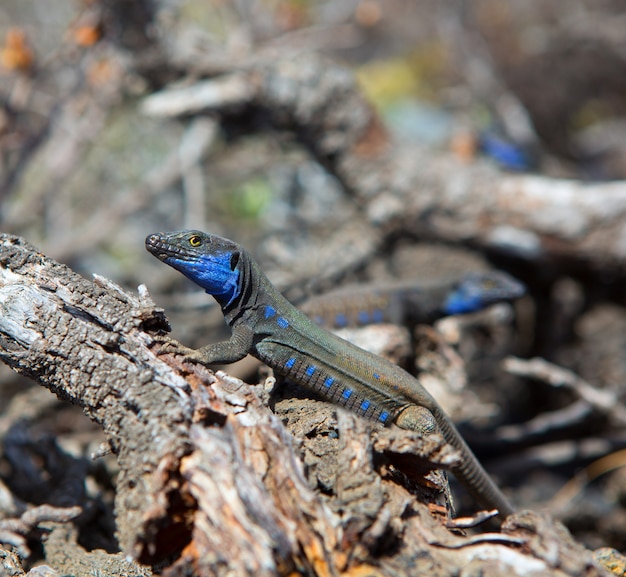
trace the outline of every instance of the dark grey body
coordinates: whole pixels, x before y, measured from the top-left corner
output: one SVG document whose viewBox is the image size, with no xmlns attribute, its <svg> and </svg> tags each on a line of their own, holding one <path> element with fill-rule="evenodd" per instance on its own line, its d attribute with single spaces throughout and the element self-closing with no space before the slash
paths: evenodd
<svg viewBox="0 0 626 577">
<path fill-rule="evenodd" d="M 473 272 L 452 278 L 410 279 L 392 281 L 381 284 L 362 284 L 343 287 L 308 299 L 298 308 L 317 324 L 329 328 L 353 327 L 379 323 L 388 323 L 402 325 L 415 325 L 419 323 L 431 323 L 444 316 L 461 312 L 472 312 L 483 309 L 491 304 L 516 299 L 524 294 L 525 288 L 520 282 L 502 271 L 490 270 L 481 272 Z"/>
<path fill-rule="evenodd" d="M 288 302 L 272 285 L 255 262 L 242 247 L 231 241 L 196 231 L 152 235 L 146 239 L 146 247 L 157 257 L 178 269 L 210 292 L 215 289 L 198 280 L 185 266 L 187 262 L 196 264 L 194 252 L 202 251 L 206 254 L 231 255 L 240 288 L 227 304 L 223 298 L 221 304 L 225 318 L 232 329 L 231 340 L 195 350 L 179 347 L 191 360 L 204 364 L 235 362 L 249 353 L 273 368 L 275 372 L 315 391 L 327 399 L 368 418 L 427 434 L 439 430 L 447 441 L 461 452 L 461 463 L 453 472 L 484 506 L 498 509 L 502 517 L 512 513 L 512 507 L 482 467 L 449 418 L 419 381 L 399 367 L 384 359 L 359 348 L 318 326 Z M 190 238 L 202 240 L 199 247 L 190 246 Z M 433 417 L 422 411 L 419 407 L 427 409 Z"/>
</svg>

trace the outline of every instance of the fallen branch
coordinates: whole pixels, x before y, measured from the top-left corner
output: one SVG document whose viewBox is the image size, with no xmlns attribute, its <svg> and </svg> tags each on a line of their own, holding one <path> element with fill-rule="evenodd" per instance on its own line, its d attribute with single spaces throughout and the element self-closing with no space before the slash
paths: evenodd
<svg viewBox="0 0 626 577">
<path fill-rule="evenodd" d="M 573 541 L 562 527 L 531 513 L 510 517 L 503 528 L 506 537 L 486 535 L 477 540 L 451 534 L 432 502 L 442 486 L 416 491 L 413 480 L 423 479 L 426 471 L 451 465 L 458 457 L 437 435 L 424 439 L 394 428 L 381 429 L 323 403 L 298 399 L 297 404 L 304 417 L 291 419 L 308 438 L 320 430 L 334 430 L 325 439 L 335 449 L 335 478 L 324 497 L 308 485 L 294 438 L 258 397 L 264 393 L 229 376 L 182 364 L 177 358 L 155 356 L 156 336 L 169 328 L 161 310 L 155 307 L 142 287 L 136 297 L 99 276 L 91 283 L 43 255 L 17 237 L 2 235 L 0 239 L 0 358 L 16 370 L 26 374 L 61 397 L 83 407 L 87 415 L 102 426 L 120 466 L 116 489 L 116 510 L 119 542 L 124 554 L 176 574 L 213 575 L 274 575 L 301 572 L 313 575 L 372 573 L 406 575 L 438 569 L 438 575 L 455 575 L 470 563 L 476 570 L 498 563 L 498 573 L 525 574 L 528 566 L 556 575 L 601 575 L 589 552 Z M 119 568 L 120 556 L 80 555 L 101 569 L 108 560 Z M 70 561 L 57 541 L 54 548 L 61 573 L 71 572 Z M 60 531 L 55 537 L 76 547 L 71 531 Z M 5 554 L 6 564 L 15 563 L 15 558 Z M 551 547 L 534 546 L 548 539 Z"/>
<path fill-rule="evenodd" d="M 396 232 L 402 230 L 450 241 L 472 243 L 483 248 L 514 254 L 532 261 L 551 259 L 582 262 L 601 268 L 617 268 L 626 260 L 626 182 L 591 184 L 573 180 L 504 173 L 489 162 L 475 159 L 470 165 L 451 155 L 390 140 L 379 119 L 360 91 L 351 73 L 333 63 L 311 55 L 300 55 L 294 58 L 251 60 L 250 66 L 183 89 L 169 89 L 146 98 L 142 107 L 145 113 L 164 117 L 201 112 L 219 113 L 228 118 L 235 108 L 238 121 L 247 113 L 260 112 L 276 126 L 294 133 L 316 158 L 334 174 L 363 206 L 370 225 L 362 226 L 361 235 L 376 237 L 379 229 Z M 186 105 L 183 96 L 193 94 Z"/>
<path fill-rule="evenodd" d="M 503 369 L 516 376 L 530 378 L 543 382 L 555 388 L 566 388 L 570 390 L 582 401 L 599 414 L 605 415 L 615 426 L 623 426 L 626 422 L 626 410 L 619 401 L 618 395 L 611 391 L 595 387 L 571 371 L 540 358 L 535 358 L 528 360 L 510 357 L 503 362 Z"/>
</svg>

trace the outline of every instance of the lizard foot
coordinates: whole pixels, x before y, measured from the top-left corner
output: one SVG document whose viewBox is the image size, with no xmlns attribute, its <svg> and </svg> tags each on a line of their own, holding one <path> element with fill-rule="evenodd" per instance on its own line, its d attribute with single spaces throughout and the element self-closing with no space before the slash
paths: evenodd
<svg viewBox="0 0 626 577">
<path fill-rule="evenodd" d="M 161 346 L 157 353 L 159 356 L 165 354 L 171 354 L 185 357 L 185 360 L 191 362 L 206 365 L 206 360 L 200 352 L 196 350 L 183 345 L 177 341 L 169 339 L 159 340 Z"/>
</svg>

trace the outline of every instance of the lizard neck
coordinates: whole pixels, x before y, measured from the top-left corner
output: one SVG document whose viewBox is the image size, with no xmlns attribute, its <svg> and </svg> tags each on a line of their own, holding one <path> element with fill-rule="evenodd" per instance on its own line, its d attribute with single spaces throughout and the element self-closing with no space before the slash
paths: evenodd
<svg viewBox="0 0 626 577">
<path fill-rule="evenodd" d="M 250 307 L 254 305 L 259 294 L 260 282 L 262 273 L 250 256 L 246 252 L 242 250 L 240 260 L 237 266 L 239 272 L 238 279 L 238 286 L 236 294 L 229 302 L 219 302 L 225 319 L 230 326 L 234 325 L 245 316 Z"/>
<path fill-rule="evenodd" d="M 263 313 L 268 305 L 281 310 L 291 306 L 288 302 L 273 286 L 257 264 L 246 251 L 241 250 L 241 257 L 238 264 L 239 274 L 239 283 L 238 292 L 234 299 L 229 303 L 221 305 L 224 316 L 228 324 L 232 327 L 241 323 L 246 323 L 253 327 L 263 320 Z"/>
</svg>

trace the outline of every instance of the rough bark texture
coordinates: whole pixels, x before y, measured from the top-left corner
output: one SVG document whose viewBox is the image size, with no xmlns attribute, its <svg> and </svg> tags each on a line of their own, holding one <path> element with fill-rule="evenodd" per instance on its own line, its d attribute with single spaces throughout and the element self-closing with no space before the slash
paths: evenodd
<svg viewBox="0 0 626 577">
<path fill-rule="evenodd" d="M 120 463 L 117 499 L 120 543 L 124 551 L 138 557 L 147 554 L 139 536 L 153 549 L 156 529 L 154 522 L 158 517 L 164 521 L 158 532 L 163 541 L 161 554 L 173 553 L 180 544 L 180 536 L 184 534 L 184 519 L 178 519 L 169 509 L 174 505 L 168 499 L 178 486 L 177 462 L 189 451 L 188 430 L 192 407 L 187 394 L 189 384 L 166 364 L 158 361 L 149 350 L 150 339 L 145 331 L 148 326 L 156 328 L 168 326 L 161 312 L 145 297 L 136 298 L 100 277 L 90 283 L 66 267 L 48 259 L 20 239 L 3 235 L 0 247 L 2 294 L 2 313 L 0 327 L 3 360 L 17 371 L 35 379 L 62 398 L 81 406 L 89 417 L 101 424 Z"/>
<path fill-rule="evenodd" d="M 168 328 L 161 310 L 155 308 L 143 288 L 139 298 L 100 278 L 90 282 L 41 254 L 18 237 L 0 236 L 0 354 L 3 361 L 70 401 L 80 405 L 91 419 L 100 423 L 119 461 L 116 503 L 119 543 L 124 554 L 159 568 L 164 575 L 272 575 L 296 573 L 315 575 L 457 575 L 461 569 L 486 575 L 602 575 L 587 550 L 576 544 L 561 526 L 533 513 L 521 513 L 507 520 L 501 533 L 487 533 L 470 537 L 452 534 L 445 526 L 445 510 L 432 501 L 441 490 L 441 481 L 427 471 L 452 464 L 458 456 L 437 437 L 422 440 L 402 430 L 374 428 L 356 417 L 314 401 L 296 400 L 301 415 L 294 415 L 294 405 L 278 407 L 287 422 L 306 439 L 327 431 L 329 446 L 319 453 L 335 456 L 334 480 L 324 496 L 311 488 L 305 477 L 299 444 L 261 400 L 265 392 L 222 374 L 180 364 L 177 358 L 154 356 L 155 334 Z M 64 555 L 58 539 L 67 539 L 67 547 L 76 547 L 74 534 L 56 530 L 49 544 L 50 558 L 61 572 L 79 572 L 85 561 L 104 574 L 115 574 L 123 560 L 109 555 Z M 433 488 L 418 490 L 413 481 L 428 478 Z M 123 569 L 140 574 L 141 567 Z"/>
</svg>

